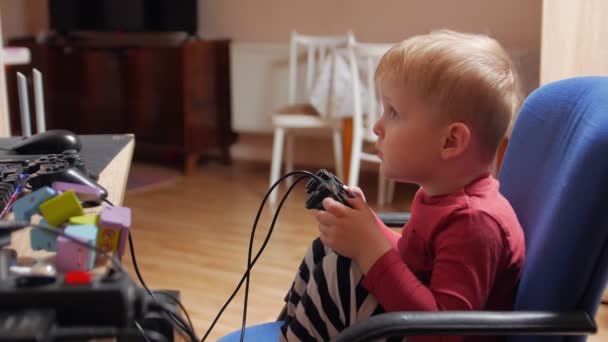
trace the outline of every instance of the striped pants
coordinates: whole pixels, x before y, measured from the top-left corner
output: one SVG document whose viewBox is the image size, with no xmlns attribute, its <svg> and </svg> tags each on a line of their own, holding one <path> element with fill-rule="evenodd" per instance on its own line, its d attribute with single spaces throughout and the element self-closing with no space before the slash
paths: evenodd
<svg viewBox="0 0 608 342">
<path fill-rule="evenodd" d="M 384 312 L 373 295 L 369 294 L 360 284 L 363 276 L 357 265 L 348 258 L 339 255 L 323 245 L 320 239 L 315 239 L 309 248 L 301 264 L 288 296 L 287 309 L 287 316 L 281 330 L 280 341 L 327 341 L 348 326 L 358 321 L 364 320 L 375 314 Z"/>
</svg>

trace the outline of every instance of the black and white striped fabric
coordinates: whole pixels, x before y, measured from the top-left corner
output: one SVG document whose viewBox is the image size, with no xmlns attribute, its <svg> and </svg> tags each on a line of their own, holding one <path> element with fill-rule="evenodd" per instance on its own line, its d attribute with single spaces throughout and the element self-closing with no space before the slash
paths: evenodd
<svg viewBox="0 0 608 342">
<path fill-rule="evenodd" d="M 351 259 L 339 255 L 323 245 L 320 239 L 315 239 L 309 248 L 301 264 L 288 296 L 287 309 L 287 316 L 281 330 L 280 341 L 327 341 L 341 330 L 358 321 L 364 320 L 375 314 L 383 312 L 375 297 L 359 284 L 364 276 L 355 263 L 351 263 Z"/>
</svg>

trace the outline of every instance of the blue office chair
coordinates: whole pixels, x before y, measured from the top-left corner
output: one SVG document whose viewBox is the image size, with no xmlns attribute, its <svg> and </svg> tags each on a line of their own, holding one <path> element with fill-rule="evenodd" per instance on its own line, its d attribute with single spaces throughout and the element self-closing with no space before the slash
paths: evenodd
<svg viewBox="0 0 608 342">
<path fill-rule="evenodd" d="M 512 204 L 525 232 L 527 256 L 513 311 L 503 312 L 476 311 L 418 312 L 402 312 L 381 314 L 347 328 L 335 337 L 335 341 L 365 341 L 393 336 L 446 335 L 509 335 L 509 341 L 577 342 L 586 340 L 586 334 L 596 332 L 594 319 L 608 277 L 608 77 L 581 77 L 561 81 L 546 85 L 533 92 L 525 102 L 514 127 L 500 173 L 501 192 Z M 266 340 L 278 337 L 280 321 L 248 328 L 245 341 Z M 227 342 L 239 338 L 240 331 L 221 340 Z"/>
</svg>

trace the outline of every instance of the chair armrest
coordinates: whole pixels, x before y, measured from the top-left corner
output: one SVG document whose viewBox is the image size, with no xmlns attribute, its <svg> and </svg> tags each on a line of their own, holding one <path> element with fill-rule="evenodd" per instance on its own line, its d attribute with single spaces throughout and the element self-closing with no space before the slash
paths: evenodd
<svg viewBox="0 0 608 342">
<path fill-rule="evenodd" d="M 381 212 L 377 214 L 378 216 L 383 223 L 389 227 L 398 228 L 402 228 L 409 220 L 410 216 L 410 212 Z"/>
<path fill-rule="evenodd" d="M 585 312 L 505 311 L 444 311 L 440 312 L 400 312 L 381 314 L 356 324 L 344 330 L 333 339 L 334 342 L 348 342 L 366 341 L 393 336 L 421 336 L 425 335 L 438 336 L 469 335 L 584 335 L 596 332 L 597 328 L 592 318 Z"/>
</svg>

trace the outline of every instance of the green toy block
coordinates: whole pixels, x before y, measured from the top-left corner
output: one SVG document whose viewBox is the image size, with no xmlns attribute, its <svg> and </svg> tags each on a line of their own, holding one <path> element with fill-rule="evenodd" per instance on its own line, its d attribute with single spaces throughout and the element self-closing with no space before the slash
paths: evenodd
<svg viewBox="0 0 608 342">
<path fill-rule="evenodd" d="M 91 224 L 93 225 L 97 225 L 99 216 L 99 214 L 84 214 L 86 215 L 78 216 L 74 216 L 69 218 L 69 223 L 73 225 L 87 225 Z"/>
<path fill-rule="evenodd" d="M 74 191 L 69 190 L 41 204 L 39 208 L 42 215 L 51 226 L 57 226 L 69 220 L 70 217 L 84 215 L 83 209 Z"/>
</svg>

